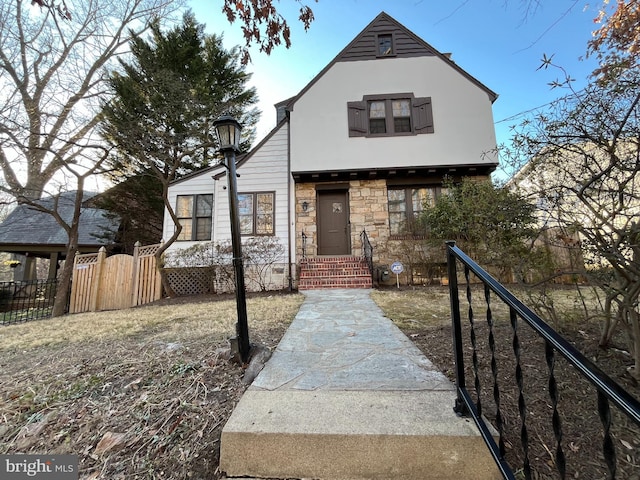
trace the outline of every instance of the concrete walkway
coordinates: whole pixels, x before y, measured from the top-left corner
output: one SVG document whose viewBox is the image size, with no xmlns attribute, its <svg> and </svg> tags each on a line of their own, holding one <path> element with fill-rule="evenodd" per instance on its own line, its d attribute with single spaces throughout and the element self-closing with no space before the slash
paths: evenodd
<svg viewBox="0 0 640 480">
<path fill-rule="evenodd" d="M 305 291 L 306 297 L 297 315 L 269 361 L 239 402 L 223 431 L 221 447 L 221 470 L 234 477 L 348 479 L 455 478 L 493 479 L 498 477 L 494 464 L 472 422 L 456 417 L 452 409 L 455 396 L 454 386 L 381 311 L 370 297 L 370 289 Z"/>
</svg>

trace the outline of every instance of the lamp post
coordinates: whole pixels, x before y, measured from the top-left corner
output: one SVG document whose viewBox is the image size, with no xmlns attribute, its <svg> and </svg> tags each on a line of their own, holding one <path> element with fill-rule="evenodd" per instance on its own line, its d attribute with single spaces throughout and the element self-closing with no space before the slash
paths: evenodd
<svg viewBox="0 0 640 480">
<path fill-rule="evenodd" d="M 246 300 L 239 215 L 237 188 L 236 161 L 235 152 L 239 150 L 239 144 L 241 132 L 241 126 L 234 118 L 228 115 L 224 115 L 216 120 L 214 124 L 219 142 L 219 149 L 224 154 L 227 177 L 230 215 L 233 262 L 235 274 L 236 297 L 238 321 L 236 325 L 238 349 L 242 363 L 248 363 L 250 348 L 247 318 Z"/>
</svg>

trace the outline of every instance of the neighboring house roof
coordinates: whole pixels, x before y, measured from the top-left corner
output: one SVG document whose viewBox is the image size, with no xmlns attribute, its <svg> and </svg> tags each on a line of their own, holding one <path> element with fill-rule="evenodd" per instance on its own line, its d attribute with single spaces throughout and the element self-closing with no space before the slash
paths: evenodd
<svg viewBox="0 0 640 480">
<path fill-rule="evenodd" d="M 385 12 L 382 12 L 368 25 L 317 75 L 294 97 L 276 104 L 276 108 L 285 106 L 288 110 L 293 111 L 295 102 L 302 96 L 334 65 L 339 62 L 370 60 L 381 60 L 376 54 L 376 48 L 375 39 L 378 34 L 393 32 L 396 38 L 398 49 L 392 58 L 404 58 L 426 56 L 437 56 L 487 93 L 492 103 L 497 99 L 498 95 L 452 61 L 449 54 L 444 54 L 438 51 L 433 47 Z"/>
<path fill-rule="evenodd" d="M 45 251 L 62 250 L 68 242 L 68 237 L 66 232 L 51 214 L 39 211 L 25 204 L 16 207 L 0 225 L 0 251 Z M 79 247 L 96 249 L 111 242 L 103 237 L 110 232 L 115 232 L 118 227 L 117 220 L 108 215 L 107 211 L 95 208 L 81 207 L 81 211 L 78 243 Z M 58 197 L 57 211 L 66 222 L 70 222 L 73 217 L 75 192 L 65 192 Z M 55 205 L 55 200 L 52 196 L 39 200 L 39 204 L 46 208 L 53 209 Z M 82 198 L 86 201 L 97 194 L 85 192 Z"/>
</svg>

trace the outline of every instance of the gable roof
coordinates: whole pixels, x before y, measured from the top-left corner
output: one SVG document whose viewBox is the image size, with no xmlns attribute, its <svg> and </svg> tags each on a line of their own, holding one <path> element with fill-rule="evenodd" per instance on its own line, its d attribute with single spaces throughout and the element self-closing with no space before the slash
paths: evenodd
<svg viewBox="0 0 640 480">
<path fill-rule="evenodd" d="M 286 117 L 278 123 L 259 143 L 246 154 L 238 159 L 236 163 L 236 168 L 240 168 L 244 164 L 257 152 L 258 152 L 263 145 L 266 144 L 269 139 L 271 139 L 280 128 L 290 120 Z M 216 181 L 226 175 L 226 168 L 224 171 L 220 172 L 213 176 Z"/>
<path fill-rule="evenodd" d="M 337 62 L 349 61 L 372 60 L 381 59 L 378 55 L 376 39 L 379 34 L 391 34 L 394 38 L 394 49 L 393 54 L 386 58 L 402 58 L 426 56 L 438 56 L 439 52 L 396 20 L 384 12 L 382 12 L 371 22 L 333 59 Z"/>
<path fill-rule="evenodd" d="M 4 245 L 45 246 L 60 247 L 68 244 L 68 237 L 66 232 L 51 214 L 39 211 L 28 205 L 21 204 L 17 206 L 0 225 L 0 251 Z M 115 232 L 119 226 L 117 220 L 109 216 L 106 210 L 94 208 L 81 207 L 81 211 L 78 244 L 84 247 L 99 247 L 110 243 L 107 239 L 102 237 L 110 231 Z M 65 192 L 58 197 L 57 211 L 65 222 L 70 222 L 73 217 L 74 205 L 76 192 Z M 39 204 L 48 209 L 54 209 L 55 197 L 47 197 L 38 201 Z M 83 198 L 87 200 L 97 194 L 85 192 Z"/>
<path fill-rule="evenodd" d="M 236 168 L 240 167 L 250 159 L 269 139 L 273 137 L 280 128 L 290 120 L 285 117 L 256 145 L 249 152 L 237 155 L 236 160 Z M 212 178 L 217 179 L 221 178 L 226 175 L 226 170 L 223 164 L 218 164 L 199 170 L 190 173 L 170 183 L 172 186 L 188 180 L 194 177 L 209 173 L 213 173 Z"/>
<path fill-rule="evenodd" d="M 383 11 L 373 20 L 323 69 L 295 96 L 275 105 L 279 106 L 286 103 L 289 110 L 293 111 L 295 102 L 301 97 L 333 66 L 339 62 L 370 60 L 384 60 L 388 58 L 404 58 L 424 56 L 434 56 L 438 57 L 481 89 L 487 93 L 492 103 L 498 98 L 498 94 L 493 91 L 460 67 L 450 59 L 450 54 L 443 54 L 385 12 Z M 393 35 L 397 46 L 394 56 L 388 57 L 380 57 L 376 55 L 376 36 L 382 33 L 389 33 Z"/>
</svg>

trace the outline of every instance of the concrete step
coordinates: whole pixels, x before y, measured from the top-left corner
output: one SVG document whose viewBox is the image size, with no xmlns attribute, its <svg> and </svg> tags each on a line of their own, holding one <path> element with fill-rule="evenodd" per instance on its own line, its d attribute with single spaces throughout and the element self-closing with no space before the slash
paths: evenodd
<svg viewBox="0 0 640 480">
<path fill-rule="evenodd" d="M 332 480 L 343 479 L 458 479 L 491 480 L 501 478 L 485 444 L 471 421 L 457 417 L 452 410 L 453 391 L 303 391 L 287 390 L 269 391 L 250 389 L 244 395 L 224 428 L 221 441 L 220 468 L 230 477 L 297 478 Z"/>
</svg>

